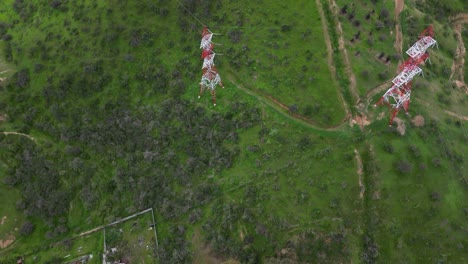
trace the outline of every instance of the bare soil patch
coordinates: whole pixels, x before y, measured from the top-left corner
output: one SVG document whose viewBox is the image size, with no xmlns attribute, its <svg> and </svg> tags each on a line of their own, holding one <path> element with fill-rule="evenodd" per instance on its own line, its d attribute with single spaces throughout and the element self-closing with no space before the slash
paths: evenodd
<svg viewBox="0 0 468 264">
<path fill-rule="evenodd" d="M 7 216 L 3 216 L 0 222 L 0 225 L 2 225 L 6 222 Z"/>
<path fill-rule="evenodd" d="M 455 81 L 456 86 L 460 89 L 466 94 L 468 94 L 468 87 L 465 82 L 464 77 L 464 67 L 466 50 L 462 36 L 461 32 L 463 28 L 463 24 L 468 23 L 468 14 L 460 14 L 451 18 L 452 23 L 455 34 L 457 41 L 457 48 L 455 54 L 454 60 L 451 69 L 451 74 L 450 79 L 456 80 Z"/>
<path fill-rule="evenodd" d="M 396 50 L 399 54 L 402 54 L 403 38 L 401 30 L 399 15 L 403 11 L 404 5 L 404 0 L 395 0 L 395 21 L 396 21 L 395 25 L 395 29 L 396 35 L 395 42 L 394 46 Z"/>
<path fill-rule="evenodd" d="M 196 264 L 214 264 L 229 263 L 231 262 L 223 262 L 223 260 L 214 256 L 211 246 L 203 241 L 200 231 L 196 229 L 192 238 L 192 243 L 194 251 L 193 252 L 193 263 Z M 233 262 L 231 263 L 236 263 L 237 262 Z"/>
<path fill-rule="evenodd" d="M 381 120 L 385 115 L 385 114 L 386 113 L 382 112 L 378 115 L 377 120 Z"/>
<path fill-rule="evenodd" d="M 359 125 L 360 129 L 363 130 L 365 126 L 369 125 L 371 123 L 368 119 L 366 115 L 361 114 L 357 114 L 350 122 L 350 125 L 353 126 L 356 124 Z"/>
<path fill-rule="evenodd" d="M 357 149 L 354 149 L 355 157 L 356 161 L 358 166 L 357 165 L 358 182 L 360 190 L 359 197 L 361 199 L 362 199 L 365 191 L 365 185 L 364 187 L 362 176 L 363 178 L 363 165 L 362 160 Z"/>
<path fill-rule="evenodd" d="M 414 117 L 411 122 L 412 122 L 412 124 L 416 127 L 420 127 L 424 126 L 425 122 L 425 120 L 423 116 L 419 115 L 418 115 Z"/>
<path fill-rule="evenodd" d="M 403 120 L 399 119 L 400 118 L 396 117 L 395 116 L 394 121 L 397 125 L 396 130 L 397 130 L 399 134 L 403 136 L 405 134 L 406 130 L 406 125 Z"/>
<path fill-rule="evenodd" d="M 13 235 L 9 235 L 6 239 L 2 240 L 1 238 L 0 241 L 0 249 L 3 249 L 7 247 L 12 244 L 15 240 L 15 237 Z"/>
</svg>

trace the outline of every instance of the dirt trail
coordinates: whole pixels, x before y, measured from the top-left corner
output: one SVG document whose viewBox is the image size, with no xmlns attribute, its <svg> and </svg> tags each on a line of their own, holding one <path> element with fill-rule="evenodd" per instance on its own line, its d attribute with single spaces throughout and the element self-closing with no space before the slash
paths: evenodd
<svg viewBox="0 0 468 264">
<path fill-rule="evenodd" d="M 304 125 L 314 129 L 326 131 L 336 131 L 342 128 L 351 117 L 351 113 L 350 108 L 344 99 L 337 81 L 336 78 L 336 69 L 332 58 L 333 50 L 324 12 L 320 0 L 316 0 L 316 4 L 321 18 L 324 37 L 327 50 L 327 63 L 333 80 L 337 87 L 337 94 L 345 110 L 346 114 L 345 118 L 337 125 L 325 127 L 321 126 L 317 122 L 299 114 L 290 112 L 288 107 L 275 98 L 270 95 L 264 94 L 256 90 L 247 89 L 243 85 L 236 82 L 236 77 L 232 74 L 227 74 L 226 78 L 234 84 L 238 88 L 244 92 L 256 98 L 263 103 L 271 107 L 284 116 L 290 119 L 294 119 Z M 359 98 L 356 89 L 356 79 L 351 69 L 346 50 L 344 46 L 344 41 L 342 35 L 341 23 L 339 24 L 340 48 L 345 55 L 346 70 L 350 79 L 352 88 L 351 91 L 356 100 Z M 336 3 L 332 0 L 335 7 L 336 7 Z"/>
<path fill-rule="evenodd" d="M 6 248 L 12 244 L 15 240 L 16 238 L 14 236 L 10 235 L 4 240 L 1 240 L 0 238 L 0 249 L 2 249 Z"/>
<path fill-rule="evenodd" d="M 17 132 L 0 132 L 0 134 L 9 135 L 17 135 L 26 137 L 36 143 L 37 143 L 37 139 L 29 135 Z"/>
<path fill-rule="evenodd" d="M 356 102 L 359 100 L 359 94 L 357 91 L 356 78 L 353 72 L 346 47 L 345 48 L 345 43 L 341 23 L 338 18 L 339 16 L 338 11 L 338 7 L 335 1 L 336 0 L 328 0 L 329 4 L 334 16 L 335 22 L 337 26 L 336 27 L 339 38 L 338 40 L 339 44 L 339 49 L 342 53 L 344 58 L 345 70 L 346 75 L 347 75 L 350 82 L 350 88 L 349 86 L 350 91 Z"/>
<path fill-rule="evenodd" d="M 454 60 L 451 69 L 451 74 L 450 79 L 455 81 L 457 87 L 461 89 L 468 95 L 468 87 L 464 79 L 464 67 L 466 50 L 462 36 L 462 32 L 464 24 L 468 23 L 468 14 L 460 14 L 456 16 L 451 18 L 450 18 L 455 34 L 458 43 Z"/>
<path fill-rule="evenodd" d="M 400 14 L 403 10 L 404 6 L 404 0 L 395 0 L 395 22 L 396 20 L 395 27 L 395 41 L 394 46 L 397 52 L 397 53 L 402 54 L 403 39 L 400 22 L 400 17 L 399 19 Z"/>
<path fill-rule="evenodd" d="M 351 114 L 350 108 L 344 99 L 339 87 L 338 82 L 336 79 L 336 69 L 334 65 L 333 58 L 332 59 L 333 49 L 331 43 L 330 36 L 328 31 L 328 27 L 326 21 L 325 15 L 324 13 L 322 3 L 321 5 L 320 0 L 316 0 L 316 4 L 319 12 L 322 23 L 322 28 L 326 45 L 327 49 L 327 60 L 329 69 L 331 73 L 331 76 L 337 88 L 337 93 L 342 104 L 343 105 L 346 112 L 346 116 L 350 118 Z"/>
<path fill-rule="evenodd" d="M 359 197 L 361 199 L 363 198 L 365 191 L 365 185 L 364 187 L 362 176 L 363 178 L 363 165 L 362 160 L 358 151 L 356 150 L 358 149 L 354 149 L 355 157 L 357 164 L 358 183 L 359 185 L 360 190 Z"/>
<path fill-rule="evenodd" d="M 231 74 L 227 74 L 226 78 L 230 81 L 239 89 L 253 97 L 257 98 L 261 102 L 271 107 L 284 116 L 290 119 L 294 119 L 303 125 L 317 130 L 330 131 L 335 131 L 340 130 L 340 128 L 346 124 L 347 116 L 340 124 L 333 126 L 325 127 L 321 126 L 314 121 L 308 118 L 296 113 L 291 113 L 288 107 L 270 95 L 261 94 L 260 95 L 258 91 L 254 91 L 245 87 L 241 84 L 236 82 L 235 77 Z M 287 112 L 283 111 L 286 110 Z"/>
<path fill-rule="evenodd" d="M 365 97 L 365 98 L 367 101 L 371 99 L 371 98 L 377 94 L 382 93 L 392 86 L 392 84 L 391 80 L 387 80 L 387 81 L 381 84 L 380 84 L 369 91 L 367 93 Z"/>
<path fill-rule="evenodd" d="M 468 23 L 468 13 L 460 13 L 462 14 L 457 14 L 457 15 L 450 18 L 449 19 L 450 23 L 453 25 L 460 24 L 464 24 Z"/>
<path fill-rule="evenodd" d="M 445 113 L 453 117 L 466 121 L 468 121 L 468 116 L 465 116 L 445 109 L 442 109 Z M 415 100 L 424 105 L 428 107 L 434 108 L 434 104 L 430 104 L 430 103 L 419 98 L 415 98 Z"/>
</svg>

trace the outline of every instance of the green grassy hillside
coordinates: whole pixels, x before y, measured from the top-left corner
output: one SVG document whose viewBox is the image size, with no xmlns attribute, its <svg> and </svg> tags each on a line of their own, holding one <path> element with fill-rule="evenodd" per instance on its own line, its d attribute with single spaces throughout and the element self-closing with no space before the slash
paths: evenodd
<svg viewBox="0 0 468 264">
<path fill-rule="evenodd" d="M 457 44 L 448 20 L 438 16 L 431 0 L 424 5 L 409 0 L 400 16 L 404 50 L 428 24 L 434 24 L 440 48 L 430 50 L 431 62 L 423 66 L 425 76 L 416 77 L 409 116 L 397 115 L 406 126 L 403 136 L 395 126 L 388 128 L 386 107 L 373 108 L 368 105 L 382 93 L 365 98 L 373 89 L 394 76 L 399 62 L 406 57 L 395 50 L 394 2 L 329 0 L 315 1 L 199 1 L 195 0 L 89 1 L 6 0 L 0 3 L 0 78 L 5 78 L 0 85 L 0 240 L 9 244 L 0 248 L 0 263 L 10 263 L 22 255 L 28 263 L 65 263 L 92 255 L 91 263 L 100 263 L 105 242 L 123 249 L 109 256 L 130 260 L 141 259 L 158 263 L 279 263 L 293 261 L 304 263 L 446 262 L 462 263 L 468 260 L 465 230 L 468 204 L 466 166 L 467 140 L 465 94 L 454 86 L 448 75 Z M 197 99 L 201 70 L 199 42 L 204 23 L 214 32 L 216 64 L 226 89 L 217 89 L 218 106 L 212 106 L 209 93 Z M 106 229 L 102 226 L 151 207 L 155 212 L 158 246 L 153 245 L 149 214 Z M 465 11 L 461 1 L 450 1 L 442 9 L 447 15 Z M 359 115 L 369 118 L 370 124 L 362 128 L 347 125 L 349 120 Z M 418 114 L 424 118 L 424 125 L 416 125 L 411 121 Z M 356 92 L 352 89 L 348 71 L 356 76 Z M 347 51 L 350 65 L 348 69 L 343 49 Z M 342 34 L 336 29 L 339 22 L 342 27 Z M 81 234 L 98 227 L 88 235 Z"/>
</svg>

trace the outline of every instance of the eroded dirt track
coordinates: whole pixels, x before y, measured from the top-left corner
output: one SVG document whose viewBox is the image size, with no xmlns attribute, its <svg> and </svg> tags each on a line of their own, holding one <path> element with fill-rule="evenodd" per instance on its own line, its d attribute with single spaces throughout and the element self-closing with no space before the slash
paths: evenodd
<svg viewBox="0 0 468 264">
<path fill-rule="evenodd" d="M 400 22 L 400 14 L 403 10 L 404 6 L 404 0 L 395 0 L 395 22 L 396 20 L 395 27 L 395 40 L 394 47 L 398 54 L 402 54 L 403 39 Z"/>
<path fill-rule="evenodd" d="M 29 135 L 17 132 L 0 132 L 2 134 L 7 135 L 5 136 L 12 135 L 16 135 L 25 137 L 31 140 L 36 143 L 37 143 L 37 139 Z"/>
<path fill-rule="evenodd" d="M 337 125 L 325 127 L 320 125 L 314 121 L 308 118 L 296 113 L 291 113 L 286 105 L 281 102 L 270 95 L 261 94 L 257 91 L 254 91 L 245 87 L 241 84 L 236 82 L 236 78 L 232 75 L 229 74 L 225 76 L 229 81 L 233 83 L 237 88 L 259 100 L 262 103 L 274 109 L 281 114 L 287 118 L 295 120 L 303 125 L 317 130 L 330 131 L 336 131 L 340 130 L 345 124 L 348 119 L 348 116 Z"/>
<path fill-rule="evenodd" d="M 457 87 L 462 90 L 466 94 L 468 94 L 468 87 L 465 82 L 464 77 L 464 69 L 466 50 L 463 39 L 462 34 L 463 29 L 464 25 L 468 23 L 468 14 L 460 14 L 449 19 L 453 27 L 457 41 L 457 47 L 454 60 L 451 69 L 451 74 L 450 79 L 454 81 Z"/>
</svg>

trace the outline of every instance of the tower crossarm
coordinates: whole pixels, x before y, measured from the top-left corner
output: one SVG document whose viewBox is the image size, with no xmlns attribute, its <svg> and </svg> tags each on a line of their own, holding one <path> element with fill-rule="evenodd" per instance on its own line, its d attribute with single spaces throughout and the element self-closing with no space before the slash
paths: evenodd
<svg viewBox="0 0 468 264">
<path fill-rule="evenodd" d="M 422 73 L 422 69 L 414 65 L 410 65 L 410 66 L 405 67 L 402 72 L 393 79 L 392 82 L 395 86 L 399 87 L 407 83 L 413 79 L 414 77 L 415 76 L 421 73 Z"/>
<path fill-rule="evenodd" d="M 434 33 L 433 26 L 432 24 L 430 25 L 420 33 L 419 38 L 424 38 L 422 37 L 427 36 L 434 37 Z"/>
<path fill-rule="evenodd" d="M 200 48 L 206 49 L 210 49 L 209 48 L 212 43 L 211 39 L 212 39 L 213 34 L 212 33 L 210 34 L 204 35 L 201 40 Z"/>
<path fill-rule="evenodd" d="M 205 69 L 210 68 L 214 65 L 214 61 L 215 53 L 211 53 L 211 54 L 205 57 L 203 61 L 202 69 Z"/>
<path fill-rule="evenodd" d="M 203 49 L 202 52 L 201 58 L 203 59 L 207 56 L 208 56 L 213 53 L 214 53 L 213 51 L 214 45 L 212 42 L 208 47 L 207 49 Z"/>
<path fill-rule="evenodd" d="M 433 26 L 431 25 L 419 34 L 419 40 L 412 45 L 406 52 L 410 56 L 407 60 L 399 66 L 401 72 L 392 80 L 393 86 L 389 89 L 384 94 L 374 106 L 385 104 L 391 107 L 390 125 L 392 124 L 395 117 L 400 109 L 404 109 L 407 114 L 408 112 L 412 88 L 412 79 L 417 75 L 422 74 L 422 69 L 417 66 L 422 65 L 429 57 L 427 50 L 437 44 L 436 40 L 434 38 L 434 33 Z"/>
<path fill-rule="evenodd" d="M 203 72 L 202 78 L 200 84 L 209 89 L 210 90 L 214 90 L 216 86 L 216 85 L 221 84 L 221 78 L 219 74 L 214 66 L 213 66 L 210 68 L 204 69 Z"/>
<path fill-rule="evenodd" d="M 432 47 L 437 44 L 435 39 L 434 39 L 430 36 L 424 36 L 410 47 L 406 52 L 410 57 L 415 58 L 422 56 L 427 50 L 427 49 Z"/>
</svg>

